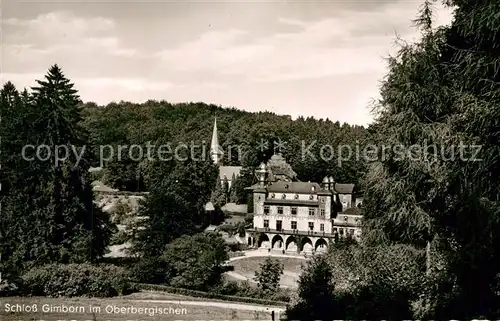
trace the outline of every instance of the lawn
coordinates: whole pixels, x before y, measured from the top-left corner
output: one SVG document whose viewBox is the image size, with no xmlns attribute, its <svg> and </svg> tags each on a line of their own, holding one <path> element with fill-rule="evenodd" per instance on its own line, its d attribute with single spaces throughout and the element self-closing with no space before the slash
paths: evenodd
<svg viewBox="0 0 500 321">
<path fill-rule="evenodd" d="M 192 301 L 185 297 L 172 295 L 142 293 L 131 296 L 116 298 L 97 299 L 93 298 L 79 298 L 71 299 L 67 298 L 23 297 L 13 297 L 1 298 L 0 320 L 5 321 L 64 321 L 68 320 L 81 321 L 113 321 L 180 320 L 229 320 L 233 319 L 246 320 L 262 320 L 271 318 L 270 312 L 259 312 L 220 307 L 184 305 L 176 303 L 161 302 L 160 300 Z M 9 312 L 10 307 L 19 305 L 26 312 Z M 145 309 L 163 311 L 163 314 L 152 315 Z M 79 310 L 62 312 L 62 306 Z M 37 307 L 37 312 L 28 312 L 29 307 Z M 140 300 L 158 300 L 154 302 L 137 301 Z M 49 308 L 54 311 L 41 311 Z M 137 310 L 142 308 L 143 311 Z"/>
<path fill-rule="evenodd" d="M 295 258 L 275 257 L 271 258 L 277 260 L 283 264 L 284 268 L 284 273 L 281 277 L 280 284 L 289 287 L 295 287 L 297 283 L 298 277 L 302 271 L 302 265 L 306 264 L 305 260 Z M 255 271 L 259 270 L 261 265 L 267 257 L 249 257 L 233 261 L 229 264 L 234 267 L 234 272 L 251 279 L 255 276 Z"/>
</svg>

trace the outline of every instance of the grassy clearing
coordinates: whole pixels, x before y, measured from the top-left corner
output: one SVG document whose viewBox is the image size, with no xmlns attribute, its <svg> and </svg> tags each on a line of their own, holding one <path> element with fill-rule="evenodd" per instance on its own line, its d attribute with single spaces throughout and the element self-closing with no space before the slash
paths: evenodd
<svg viewBox="0 0 500 321">
<path fill-rule="evenodd" d="M 230 262 L 230 265 L 234 266 L 234 271 L 245 276 L 250 275 L 253 277 L 255 271 L 259 269 L 261 264 L 264 262 L 267 257 L 248 257 L 244 258 Z M 301 259 L 284 257 L 273 257 L 271 258 L 277 260 L 283 264 L 284 270 L 293 273 L 300 274 L 302 271 L 302 265 L 305 265 L 307 262 Z"/>
<path fill-rule="evenodd" d="M 63 298 L 17 297 L 1 298 L 0 320 L 5 321 L 71 321 L 121 321 L 128 320 L 132 321 L 177 320 L 271 320 L 270 312 L 262 312 L 239 310 L 221 307 L 197 306 L 157 302 L 140 302 L 136 300 L 171 300 L 188 301 L 186 297 L 173 295 L 152 293 L 142 293 L 127 297 L 102 299 L 90 298 Z M 6 312 L 7 305 L 19 305 L 26 310 L 28 306 L 37 306 L 37 312 Z M 132 306 L 136 309 L 163 309 L 164 314 L 151 315 L 146 311 L 131 311 Z M 65 312 L 58 310 L 63 305 L 78 310 Z M 129 312 L 125 311 L 105 311 L 114 308 L 129 308 Z M 52 312 L 43 312 L 42 308 L 53 308 Z"/>
<path fill-rule="evenodd" d="M 294 258 L 276 257 L 272 257 L 284 265 L 284 273 L 281 277 L 280 282 L 281 285 L 289 287 L 296 287 L 298 278 L 302 271 L 302 265 L 306 264 L 305 260 Z M 234 267 L 234 272 L 251 279 L 255 276 L 255 272 L 260 268 L 260 264 L 263 263 L 266 257 L 250 257 L 242 259 L 233 261 L 229 264 Z"/>
</svg>

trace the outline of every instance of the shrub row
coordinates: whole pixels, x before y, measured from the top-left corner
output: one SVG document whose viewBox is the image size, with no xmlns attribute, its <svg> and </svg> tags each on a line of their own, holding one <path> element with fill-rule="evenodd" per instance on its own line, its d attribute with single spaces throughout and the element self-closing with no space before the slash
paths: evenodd
<svg viewBox="0 0 500 321">
<path fill-rule="evenodd" d="M 24 295 L 58 297 L 62 296 L 69 297 L 85 296 L 94 297 L 109 297 L 127 294 L 133 292 L 134 290 L 126 274 L 126 270 L 120 267 L 112 265 L 93 265 L 85 263 L 86 264 L 51 264 L 38 267 L 32 269 L 22 276 L 23 290 Z"/>
<path fill-rule="evenodd" d="M 210 299 L 215 299 L 227 301 L 258 304 L 264 305 L 281 306 L 286 306 L 287 302 L 268 300 L 254 298 L 235 296 L 225 295 L 200 291 L 179 288 L 162 285 L 152 284 L 134 283 L 134 285 L 137 289 L 149 291 L 160 291 L 174 294 Z"/>
</svg>

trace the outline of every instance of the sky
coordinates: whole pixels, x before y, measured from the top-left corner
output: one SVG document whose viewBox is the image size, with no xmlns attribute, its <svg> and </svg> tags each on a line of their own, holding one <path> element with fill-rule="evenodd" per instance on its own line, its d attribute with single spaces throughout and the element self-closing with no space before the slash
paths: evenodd
<svg viewBox="0 0 500 321">
<path fill-rule="evenodd" d="M 387 73 L 385 58 L 397 51 L 395 44 L 396 34 L 410 42 L 418 39 L 418 32 L 412 23 L 423 1 L 397 0 L 305 1 L 167 1 L 133 1 L 103 0 L 83 1 L 1 0 L 2 15 L 1 82 L 11 81 L 20 88 L 33 86 L 35 79 L 42 79 L 50 66 L 57 63 L 79 91 L 82 100 L 105 104 L 114 101 L 144 102 L 149 99 L 164 100 L 171 102 L 203 102 L 252 111 L 270 111 L 280 114 L 309 116 L 367 126 L 372 120 L 369 103 L 378 97 L 380 82 Z M 435 26 L 451 22 L 451 10 L 436 6 Z"/>
</svg>

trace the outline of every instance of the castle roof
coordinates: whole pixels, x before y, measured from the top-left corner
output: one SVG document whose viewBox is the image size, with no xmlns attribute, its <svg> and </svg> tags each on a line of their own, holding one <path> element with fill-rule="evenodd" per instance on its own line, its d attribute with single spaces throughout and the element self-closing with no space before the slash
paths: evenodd
<svg viewBox="0 0 500 321">
<path fill-rule="evenodd" d="M 352 194 L 354 188 L 354 184 L 342 184 L 336 183 L 335 186 L 335 191 L 339 194 Z"/>
<path fill-rule="evenodd" d="M 359 208 L 355 207 L 350 207 L 352 208 L 348 208 L 344 211 L 340 213 L 342 214 L 355 215 L 361 215 L 361 210 Z"/>
<path fill-rule="evenodd" d="M 313 182 L 285 182 L 279 181 L 273 183 L 267 187 L 268 192 L 275 193 L 286 193 L 307 194 L 316 194 L 321 190 L 321 186 L 317 183 Z"/>
</svg>

